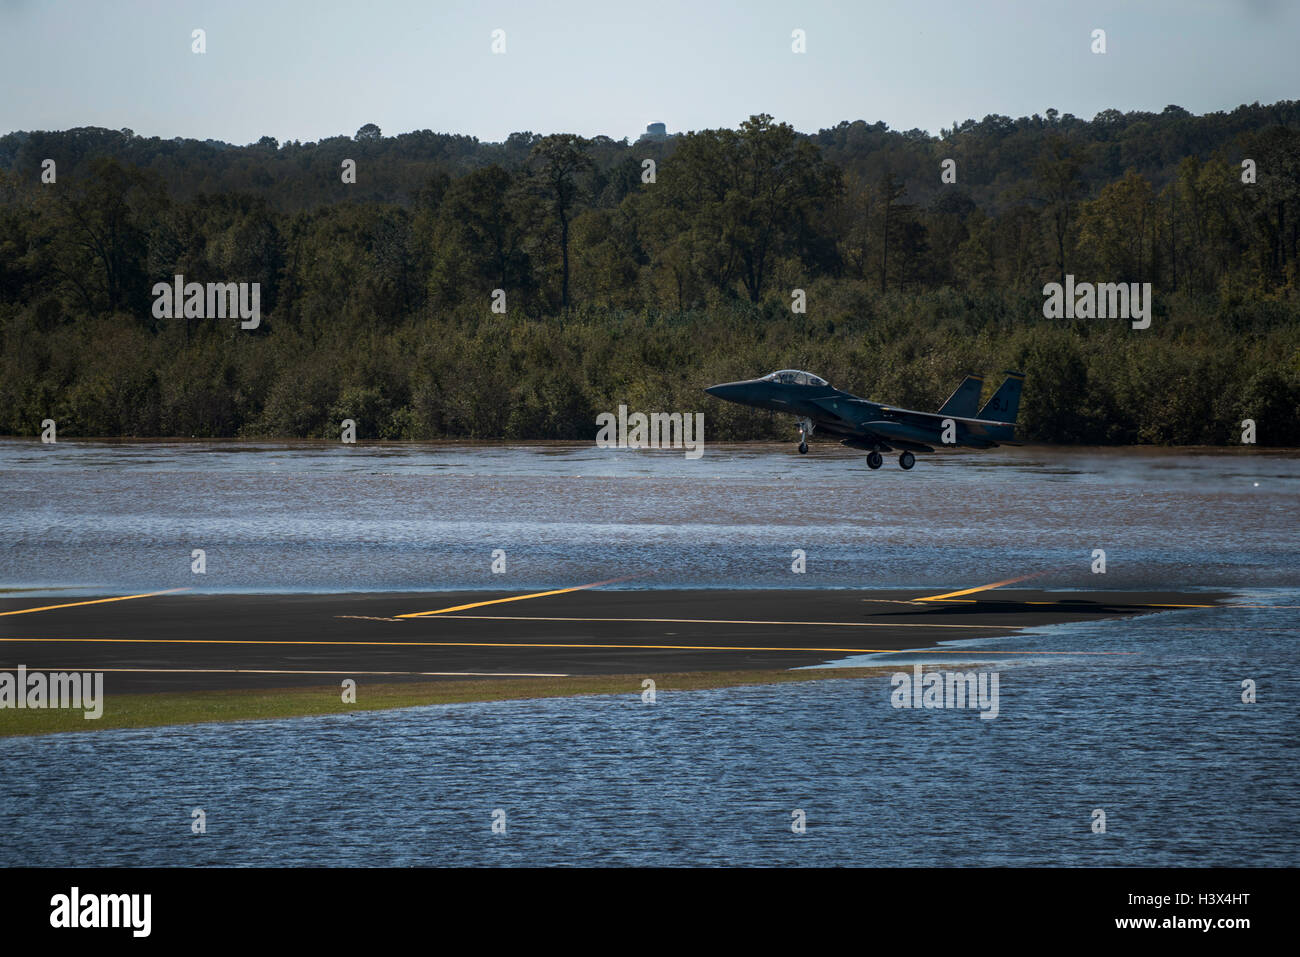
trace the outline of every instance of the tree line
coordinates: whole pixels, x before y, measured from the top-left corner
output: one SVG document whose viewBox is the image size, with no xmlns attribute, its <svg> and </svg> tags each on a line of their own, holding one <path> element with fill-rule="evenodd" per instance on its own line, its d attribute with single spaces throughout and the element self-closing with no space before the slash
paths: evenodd
<svg viewBox="0 0 1300 957">
<path fill-rule="evenodd" d="M 596 413 L 625 402 L 651 409 L 702 409 L 701 386 L 785 366 L 804 366 L 857 393 L 933 408 L 965 372 L 1021 367 L 1028 375 L 1022 430 L 1029 440 L 1072 442 L 1229 443 L 1251 417 L 1265 445 L 1300 442 L 1300 342 L 1296 295 L 1300 229 L 1300 104 L 1292 101 L 1196 117 L 1173 105 L 1159 114 L 1104 112 L 1089 122 L 1064 114 L 964 122 L 935 136 L 856 121 L 806 135 L 763 114 L 726 128 L 633 142 L 519 132 L 498 145 L 425 131 L 386 138 L 376 126 L 316 143 L 229 144 L 138 137 L 130 130 L 11 133 L 0 140 L 0 433 L 33 434 L 42 418 L 56 418 L 62 435 L 335 436 L 342 418 L 355 419 L 361 437 L 589 438 Z M 1041 286 L 1068 274 L 1098 282 L 1152 282 L 1156 315 L 1149 331 L 1115 321 L 1044 319 Z M 190 281 L 259 282 L 263 320 L 252 332 L 223 320 L 155 318 L 151 288 L 180 274 Z M 763 413 L 709 406 L 712 439 L 785 436 L 786 424 Z M 345 159 L 355 163 L 355 183 L 341 174 Z"/>
</svg>

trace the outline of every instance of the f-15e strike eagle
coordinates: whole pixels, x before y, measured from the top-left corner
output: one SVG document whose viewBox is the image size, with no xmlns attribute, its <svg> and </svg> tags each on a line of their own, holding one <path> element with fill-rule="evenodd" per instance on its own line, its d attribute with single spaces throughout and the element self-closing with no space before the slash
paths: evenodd
<svg viewBox="0 0 1300 957">
<path fill-rule="evenodd" d="M 803 370 L 781 370 L 756 379 L 713 385 L 704 391 L 727 401 L 797 415 L 800 434 L 799 453 L 807 453 L 807 439 L 816 431 L 840 437 L 842 445 L 868 451 L 867 465 L 877 470 L 883 462 L 881 453 L 901 450 L 898 463 L 906 471 L 915 465 L 914 452 L 933 452 L 933 445 L 987 449 L 1003 443 L 1016 445 L 1014 434 L 1024 374 L 1008 371 L 1004 381 L 986 404 L 976 412 L 983 381 L 981 377 L 968 375 L 936 413 L 921 412 L 883 405 L 831 387 L 823 378 Z"/>
</svg>

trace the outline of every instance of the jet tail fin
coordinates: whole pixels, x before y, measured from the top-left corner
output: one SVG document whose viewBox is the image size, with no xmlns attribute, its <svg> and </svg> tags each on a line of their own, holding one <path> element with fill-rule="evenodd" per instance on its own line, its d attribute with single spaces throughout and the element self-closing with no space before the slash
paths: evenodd
<svg viewBox="0 0 1300 957">
<path fill-rule="evenodd" d="M 983 386 L 983 379 L 979 376 L 968 375 L 938 410 L 938 414 L 962 418 L 974 418 Z"/>
<path fill-rule="evenodd" d="M 1007 370 L 1007 377 L 977 415 L 979 419 L 1012 424 L 1016 422 L 1024 377 L 1023 373 Z"/>
</svg>

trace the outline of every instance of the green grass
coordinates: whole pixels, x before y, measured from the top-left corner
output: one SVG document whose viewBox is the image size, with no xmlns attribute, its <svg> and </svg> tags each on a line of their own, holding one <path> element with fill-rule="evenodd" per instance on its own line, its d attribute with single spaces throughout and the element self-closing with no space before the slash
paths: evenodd
<svg viewBox="0 0 1300 957">
<path fill-rule="evenodd" d="M 106 695 L 100 719 L 85 720 L 83 711 L 63 709 L 0 710 L 0 737 L 257 719 L 273 719 L 382 710 L 425 705 L 609 694 L 641 695 L 645 674 L 552 678 L 447 680 L 411 683 L 359 684 L 355 703 L 343 704 L 340 685 L 304 688 Z M 875 668 L 706 672 L 653 675 L 657 694 L 714 688 L 866 677 L 891 673 L 898 669 L 884 666 Z"/>
</svg>

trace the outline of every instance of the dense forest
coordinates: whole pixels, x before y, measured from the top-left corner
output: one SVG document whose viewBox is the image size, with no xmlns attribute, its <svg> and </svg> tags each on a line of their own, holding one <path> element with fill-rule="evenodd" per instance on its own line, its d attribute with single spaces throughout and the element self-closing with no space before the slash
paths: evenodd
<svg viewBox="0 0 1300 957">
<path fill-rule="evenodd" d="M 591 438 L 598 411 L 706 410 L 709 439 L 793 437 L 789 421 L 707 399 L 702 386 L 791 366 L 811 369 L 846 390 L 912 407 L 935 408 L 965 373 L 1020 368 L 1028 375 L 1020 431 L 1031 442 L 1223 444 L 1240 442 L 1241 419 L 1256 419 L 1260 444 L 1300 446 L 1300 102 L 1290 101 L 1198 116 L 1172 105 L 1157 113 L 1106 111 L 1087 121 L 1064 113 L 967 121 L 935 135 L 855 121 L 806 135 L 763 114 L 729 128 L 636 140 L 516 133 L 500 144 L 424 130 L 388 137 L 375 125 L 317 143 L 168 140 L 97 128 L 0 136 L 0 433 L 32 436 L 52 417 L 62 436 L 335 436 L 350 417 L 360 438 Z M 1152 283 L 1152 326 L 1136 331 L 1123 319 L 1045 319 L 1043 285 L 1070 274 L 1082 281 Z M 252 330 L 231 319 L 158 318 L 152 288 L 180 274 L 188 281 L 260 283 L 261 322 Z"/>
</svg>

